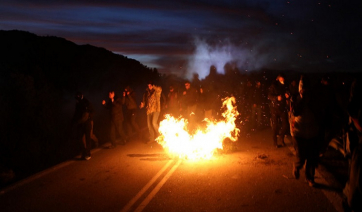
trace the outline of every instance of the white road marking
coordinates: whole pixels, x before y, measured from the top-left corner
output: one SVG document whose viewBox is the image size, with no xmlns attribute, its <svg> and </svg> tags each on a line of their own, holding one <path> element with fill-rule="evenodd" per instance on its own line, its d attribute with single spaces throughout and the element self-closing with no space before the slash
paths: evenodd
<svg viewBox="0 0 362 212">
<path fill-rule="evenodd" d="M 148 190 L 150 186 L 154 184 L 156 180 L 157 180 L 173 161 L 174 160 L 170 160 L 153 178 L 136 194 L 136 196 L 131 199 L 128 203 L 121 211 L 121 212 L 125 212 L 129 211 L 129 210 L 140 197 Z"/>
<path fill-rule="evenodd" d="M 164 177 L 151 192 L 144 200 L 136 209 L 135 212 L 141 212 L 148 204 L 152 199 L 158 192 L 165 183 L 171 176 L 173 173 L 178 167 L 181 164 L 182 160 L 178 160 L 178 161 L 172 168 Z"/>
</svg>

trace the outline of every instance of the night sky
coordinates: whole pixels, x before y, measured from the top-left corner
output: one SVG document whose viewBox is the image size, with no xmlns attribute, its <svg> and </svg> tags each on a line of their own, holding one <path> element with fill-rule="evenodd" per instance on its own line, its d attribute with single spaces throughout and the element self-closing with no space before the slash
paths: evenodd
<svg viewBox="0 0 362 212">
<path fill-rule="evenodd" d="M 150 68 L 157 68 L 160 73 L 190 76 L 193 71 L 199 73 L 201 79 L 209 73 L 209 67 L 214 64 L 221 74 L 225 63 L 232 62 L 242 73 L 262 69 L 270 69 L 300 71 L 351 71 L 355 72 L 360 70 L 359 57 L 361 53 L 361 25 L 359 1 L 329 0 L 228 0 L 221 1 L 209 0 L 196 1 L 192 0 L 162 0 L 158 1 L 142 0 L 133 1 L 129 0 L 84 0 L 80 1 L 72 0 L 0 0 L 0 30 L 23 30 L 42 36 L 55 36 L 64 38 L 78 44 L 88 44 L 106 49 L 139 61 Z"/>
</svg>

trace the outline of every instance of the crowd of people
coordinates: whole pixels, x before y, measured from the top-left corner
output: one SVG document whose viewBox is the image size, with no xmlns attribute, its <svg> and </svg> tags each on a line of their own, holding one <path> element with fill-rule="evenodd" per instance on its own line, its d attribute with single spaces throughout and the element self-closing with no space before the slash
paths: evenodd
<svg viewBox="0 0 362 212">
<path fill-rule="evenodd" d="M 361 190 L 360 186 L 361 180 L 360 172 L 361 156 L 361 95 L 360 82 L 356 80 L 351 87 L 350 99 L 346 111 L 338 102 L 328 76 L 324 76 L 316 83 L 312 83 L 311 79 L 305 73 L 287 83 L 284 75 L 280 74 L 268 85 L 264 79 L 246 79 L 244 84 L 233 80 L 221 79 L 215 68 L 211 66 L 209 75 L 201 81 L 196 76 L 190 81 L 184 81 L 182 86 L 178 85 L 170 85 L 166 91 L 152 82 L 148 82 L 143 98 L 138 107 L 134 91 L 130 86 L 126 87 L 123 93 L 123 97 L 117 97 L 114 90 L 110 90 L 108 94 L 109 99 L 101 102 L 110 113 L 110 148 L 117 146 L 116 137 L 119 136 L 123 145 L 135 134 L 138 138 L 145 138 L 147 143 L 154 143 L 159 134 L 158 130 L 159 122 L 164 114 L 170 114 L 175 117 L 181 116 L 189 120 L 189 130 L 195 129 L 204 118 L 211 120 L 220 118 L 220 111 L 222 99 L 227 96 L 234 96 L 237 100 L 238 109 L 241 115 L 236 123 L 248 133 L 257 132 L 269 126 L 272 130 L 271 146 L 277 148 L 286 146 L 284 139 L 287 135 L 291 136 L 296 154 L 296 159 L 293 165 L 292 173 L 297 180 L 300 176 L 300 170 L 304 167 L 306 180 L 310 186 L 315 186 L 314 176 L 318 161 L 326 149 L 331 139 L 343 131 L 349 133 L 348 142 L 345 146 L 350 160 L 350 175 L 344 191 L 346 198 L 344 206 L 353 210 L 360 210 Z M 91 139 L 97 139 L 93 133 L 92 105 L 81 93 L 77 93 L 76 98 L 77 102 L 73 122 L 77 131 L 77 138 L 81 140 L 83 144 L 82 158 L 90 160 Z M 143 137 L 136 118 L 138 111 L 145 107 L 147 119 L 148 135 Z M 224 89 L 226 82 L 231 90 Z M 350 123 L 346 124 L 346 116 Z M 122 109 L 125 104 L 126 111 Z"/>
</svg>

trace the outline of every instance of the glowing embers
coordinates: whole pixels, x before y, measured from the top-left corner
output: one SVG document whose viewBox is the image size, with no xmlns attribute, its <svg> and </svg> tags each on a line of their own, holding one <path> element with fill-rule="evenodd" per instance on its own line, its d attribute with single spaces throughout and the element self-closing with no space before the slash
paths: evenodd
<svg viewBox="0 0 362 212">
<path fill-rule="evenodd" d="M 222 115 L 225 120 L 215 121 L 210 121 L 205 118 L 206 126 L 202 129 L 198 128 L 194 133 L 190 134 L 188 128 L 188 121 L 183 118 L 177 118 L 167 115 L 165 119 L 160 122 L 159 133 L 160 131 L 160 136 L 156 139 L 159 144 L 171 154 L 180 158 L 190 159 L 194 160 L 201 159 L 210 159 L 218 149 L 222 149 L 224 139 L 228 138 L 233 141 L 236 141 L 240 130 L 235 125 L 235 120 L 239 113 L 234 106 L 235 102 L 235 98 L 233 97 L 224 99 L 222 109 L 226 110 Z"/>
</svg>

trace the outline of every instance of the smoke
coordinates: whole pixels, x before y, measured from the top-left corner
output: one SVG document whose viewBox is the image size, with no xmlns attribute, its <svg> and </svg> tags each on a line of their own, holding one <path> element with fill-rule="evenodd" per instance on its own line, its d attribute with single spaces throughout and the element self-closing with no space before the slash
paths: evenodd
<svg viewBox="0 0 362 212">
<path fill-rule="evenodd" d="M 191 79 L 194 73 L 196 73 L 199 75 L 200 79 L 204 79 L 209 73 L 211 66 L 215 66 L 218 73 L 223 74 L 225 73 L 224 66 L 229 63 L 235 65 L 238 70 L 243 71 L 248 71 L 257 70 L 265 66 L 269 63 L 273 62 L 273 58 L 271 58 L 268 54 L 260 52 L 262 48 L 255 47 L 255 45 L 252 49 L 250 45 L 246 44 L 244 46 L 240 45 L 236 45 L 227 40 L 216 44 L 210 44 L 204 39 L 195 38 L 194 42 L 195 46 L 195 50 L 188 60 L 188 62 L 186 74 L 185 78 Z"/>
</svg>

